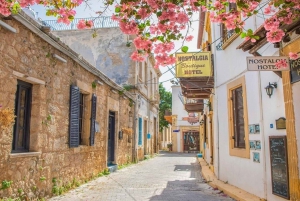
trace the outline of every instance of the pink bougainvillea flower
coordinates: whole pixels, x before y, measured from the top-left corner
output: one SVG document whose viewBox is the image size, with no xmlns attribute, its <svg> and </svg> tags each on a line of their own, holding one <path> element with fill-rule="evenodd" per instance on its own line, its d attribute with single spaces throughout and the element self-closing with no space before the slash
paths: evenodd
<svg viewBox="0 0 300 201">
<path fill-rule="evenodd" d="M 93 21 L 89 20 L 89 21 L 84 20 L 80 20 L 77 25 L 78 30 L 79 29 L 83 29 L 92 28 L 93 26 Z"/>
<path fill-rule="evenodd" d="M 190 35 L 186 37 L 186 41 L 189 41 L 187 42 L 192 41 L 193 38 L 195 38 L 191 35 Z"/>
<path fill-rule="evenodd" d="M 288 65 L 286 61 L 286 60 L 283 59 L 275 63 L 275 66 L 278 68 L 284 68 L 288 67 Z"/>
<path fill-rule="evenodd" d="M 119 25 L 122 32 L 126 34 L 131 35 L 138 34 L 139 30 L 137 26 L 137 23 L 133 21 L 126 22 L 120 21 L 119 20 Z"/>
<path fill-rule="evenodd" d="M 267 32 L 266 37 L 267 35 L 267 40 L 272 43 L 280 42 L 285 34 L 284 31 L 280 30 L 282 29 L 278 29 L 276 30 L 269 30 L 271 31 Z"/>
<path fill-rule="evenodd" d="M 291 52 L 289 53 L 289 57 L 291 60 L 295 60 L 299 58 L 299 55 L 296 53 Z"/>
<path fill-rule="evenodd" d="M 139 51 L 136 51 L 132 53 L 131 58 L 133 60 L 141 62 L 145 61 L 148 55 L 149 54 L 142 54 L 137 52 Z"/>
</svg>

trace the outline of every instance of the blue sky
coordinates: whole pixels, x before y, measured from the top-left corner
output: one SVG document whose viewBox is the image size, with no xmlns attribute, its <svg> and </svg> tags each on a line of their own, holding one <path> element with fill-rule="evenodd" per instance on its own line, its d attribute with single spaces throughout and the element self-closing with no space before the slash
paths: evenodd
<svg viewBox="0 0 300 201">
<path fill-rule="evenodd" d="M 95 17 L 97 16 L 96 12 L 99 11 L 103 11 L 104 7 L 102 1 L 94 0 L 90 0 L 87 5 L 82 4 L 81 6 L 75 9 L 76 10 L 76 14 L 75 18 L 82 18 Z M 192 41 L 185 44 L 189 47 L 189 52 L 193 52 L 200 51 L 196 48 L 197 46 L 198 22 L 199 15 L 200 14 L 196 13 L 193 17 L 192 28 L 190 31 L 190 35 L 194 35 L 194 39 Z M 160 69 L 163 74 L 160 78 L 159 82 L 163 82 L 164 87 L 169 91 L 171 91 L 171 87 L 172 85 L 170 81 L 164 82 L 165 81 L 175 77 L 173 75 L 170 71 L 169 72 L 167 67 L 161 67 Z M 49 17 L 45 15 L 46 11 L 45 7 L 41 5 L 35 5 L 30 7 L 34 10 L 34 12 L 38 14 L 38 17 L 44 20 L 52 20 L 56 18 L 52 17 Z M 105 16 L 111 16 L 114 10 L 114 7 L 110 6 L 103 14 Z M 176 42 L 175 45 L 175 50 L 180 49 L 180 48 L 182 44 L 181 42 Z"/>
</svg>

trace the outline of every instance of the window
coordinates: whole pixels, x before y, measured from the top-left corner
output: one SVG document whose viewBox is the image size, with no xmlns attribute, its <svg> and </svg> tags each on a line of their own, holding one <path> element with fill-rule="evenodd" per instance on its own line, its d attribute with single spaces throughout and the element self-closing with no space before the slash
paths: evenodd
<svg viewBox="0 0 300 201">
<path fill-rule="evenodd" d="M 246 95 L 245 78 L 244 76 L 228 84 L 228 97 L 229 131 L 230 153 L 230 155 L 247 158 L 250 158 L 249 142 L 248 129 L 248 119 L 247 108 Z"/>
<path fill-rule="evenodd" d="M 32 85 L 28 83 L 18 80 L 17 83 L 17 88 L 15 106 L 15 114 L 16 116 L 14 128 L 13 137 L 12 152 L 28 152 L 29 150 L 30 132 L 30 121 L 31 107 Z"/>
<path fill-rule="evenodd" d="M 148 82 L 147 78 L 148 68 L 147 70 L 148 66 L 146 61 L 145 63 L 144 72 L 144 80 L 145 86 L 147 86 L 147 82 Z M 151 78 L 150 77 L 150 79 L 151 79 Z M 151 84 L 151 81 L 150 82 Z"/>
<path fill-rule="evenodd" d="M 153 76 L 151 71 L 150 74 L 150 90 L 149 88 L 150 94 L 149 92 L 150 98 L 153 98 L 153 82 L 154 84 L 153 80 Z"/>
<path fill-rule="evenodd" d="M 139 132 L 138 135 L 139 133 L 138 138 L 138 145 L 142 145 L 142 118 L 139 118 L 139 122 L 138 127 L 139 125 L 138 129 L 139 127 Z"/>
<path fill-rule="evenodd" d="M 228 31 L 223 23 L 221 23 L 220 26 L 220 32 L 221 42 L 217 45 L 217 49 L 219 50 L 223 50 L 231 44 L 238 36 L 239 35 L 235 33 L 235 30 L 230 30 Z M 237 9 L 236 3 L 229 3 L 228 10 L 233 10 L 233 11 Z"/>
<path fill-rule="evenodd" d="M 245 148 L 245 139 L 244 118 L 243 97 L 243 93 L 242 86 L 239 87 L 231 91 L 232 106 L 233 112 L 232 110 L 233 116 L 234 132 L 233 136 L 234 142 L 234 147 L 237 148 Z"/>
<path fill-rule="evenodd" d="M 94 145 L 95 131 L 96 109 L 97 102 L 97 98 L 95 94 L 89 95 L 91 94 L 85 94 L 80 91 L 79 87 L 71 85 L 70 90 L 70 107 L 69 140 L 69 147 L 77 147 L 80 145 Z"/>
<path fill-rule="evenodd" d="M 139 65 L 138 72 L 139 76 L 138 74 L 140 80 L 142 80 L 143 72 L 143 64 L 144 63 L 140 62 L 137 64 Z"/>
</svg>

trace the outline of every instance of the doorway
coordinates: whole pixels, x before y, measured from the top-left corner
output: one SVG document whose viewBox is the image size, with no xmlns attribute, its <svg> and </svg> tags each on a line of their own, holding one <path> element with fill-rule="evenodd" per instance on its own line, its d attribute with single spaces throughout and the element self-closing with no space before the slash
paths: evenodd
<svg viewBox="0 0 300 201">
<path fill-rule="evenodd" d="M 187 153 L 193 152 L 198 153 L 200 149 L 199 144 L 200 143 L 199 136 L 199 132 L 197 131 L 187 131 L 189 132 L 184 132 L 183 135 L 184 143 L 183 141 L 184 147 L 184 152 L 189 152 Z"/>
<path fill-rule="evenodd" d="M 107 158 L 107 164 L 110 165 L 111 165 L 114 160 L 115 141 L 115 112 L 111 112 L 110 110 L 109 114 L 109 118 L 108 133 L 108 141 Z"/>
<path fill-rule="evenodd" d="M 144 130 L 143 128 L 144 134 L 144 155 L 147 155 L 148 153 L 148 145 L 147 141 L 148 143 L 147 134 L 147 120 L 144 120 Z"/>
</svg>

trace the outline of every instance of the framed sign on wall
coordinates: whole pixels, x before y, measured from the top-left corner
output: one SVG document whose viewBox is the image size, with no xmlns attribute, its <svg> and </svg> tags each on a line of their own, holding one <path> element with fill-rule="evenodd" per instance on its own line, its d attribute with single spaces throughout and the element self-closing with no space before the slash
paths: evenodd
<svg viewBox="0 0 300 201">
<path fill-rule="evenodd" d="M 271 170 L 272 184 L 272 193 L 283 198 L 288 199 L 290 198 L 289 187 L 288 163 L 287 147 L 286 136 L 270 136 L 269 138 L 270 154 Z"/>
</svg>

